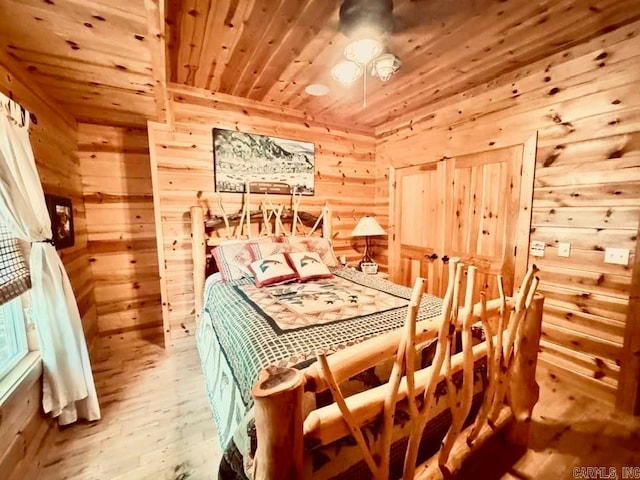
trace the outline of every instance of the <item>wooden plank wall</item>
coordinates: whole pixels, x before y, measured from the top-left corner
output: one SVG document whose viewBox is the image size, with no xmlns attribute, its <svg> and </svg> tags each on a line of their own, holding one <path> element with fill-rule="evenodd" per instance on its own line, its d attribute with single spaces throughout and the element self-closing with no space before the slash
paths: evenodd
<svg viewBox="0 0 640 480">
<path fill-rule="evenodd" d="M 69 275 L 79 308 L 87 341 L 90 345 L 97 330 L 96 313 L 93 283 L 87 246 L 87 228 L 77 152 L 77 126 L 75 120 L 37 88 L 27 72 L 10 57 L 0 52 L 0 91 L 18 102 L 34 115 L 30 130 L 31 141 L 37 166 L 45 192 L 72 198 L 74 214 L 75 245 L 59 252 Z M 38 375 L 14 393 L 18 401 L 0 412 L 0 428 L 2 441 L 0 445 L 0 470 L 5 478 L 24 478 L 25 472 L 34 459 L 42 439 L 51 421 L 41 414 L 41 387 Z"/>
<path fill-rule="evenodd" d="M 401 119 L 377 129 L 376 158 L 378 173 L 376 197 L 388 199 L 388 184 L 380 177 L 388 168 L 437 161 L 442 158 L 522 143 L 535 129 L 539 131 L 531 239 L 547 243 L 546 258 L 533 260 L 541 267 L 541 289 L 547 298 L 540 360 L 557 380 L 577 385 L 584 391 L 613 403 L 616 395 L 627 312 L 631 281 L 631 268 L 604 264 L 605 247 L 629 247 L 633 266 L 640 206 L 640 23 L 636 22 L 485 84 L 425 109 L 410 112 Z M 557 257 L 557 242 L 571 242 L 571 258 Z M 381 210 L 385 202 L 378 201 Z"/>
<path fill-rule="evenodd" d="M 152 336 L 162 327 L 159 278 L 148 140 L 146 129 L 101 126 L 89 124 L 79 124 L 78 145 L 84 202 L 86 207 L 89 252 L 95 287 L 99 333 L 104 334 L 140 329 L 145 335 Z"/>
<path fill-rule="evenodd" d="M 163 304 L 165 308 L 165 325 L 170 331 L 170 339 L 193 334 L 195 320 L 191 249 L 189 208 L 199 202 L 209 206 L 213 214 L 219 213 L 214 192 L 212 128 L 217 127 L 287 138 L 315 143 L 316 195 L 303 198 L 303 209 L 318 213 L 326 201 L 331 203 L 333 212 L 334 244 L 337 255 L 345 254 L 349 262 L 356 263 L 362 256 L 354 247 L 362 250 L 362 242 L 352 244 L 350 233 L 361 216 L 374 213 L 374 143 L 373 132 L 349 131 L 313 121 L 298 112 L 192 88 L 172 85 L 173 130 L 165 124 L 149 123 L 149 140 L 154 180 L 154 194 L 159 207 L 159 241 L 161 273 L 163 277 Z M 223 194 L 222 199 L 228 213 L 239 210 L 242 196 L 238 194 Z"/>
</svg>

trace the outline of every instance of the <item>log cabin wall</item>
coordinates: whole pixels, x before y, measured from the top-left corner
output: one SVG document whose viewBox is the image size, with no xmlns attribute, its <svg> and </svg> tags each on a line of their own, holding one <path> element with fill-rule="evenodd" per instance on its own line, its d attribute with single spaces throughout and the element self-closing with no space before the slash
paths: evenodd
<svg viewBox="0 0 640 480">
<path fill-rule="evenodd" d="M 541 268 L 541 291 L 546 297 L 542 344 L 540 358 L 554 379 L 576 385 L 585 392 L 613 403 L 621 373 L 622 347 L 626 329 L 638 328 L 627 316 L 640 211 L 640 97 L 638 89 L 640 78 L 640 23 L 634 23 L 501 77 L 491 82 L 425 108 L 417 109 L 376 129 L 377 196 L 379 212 L 388 207 L 389 185 L 385 178 L 390 166 L 399 167 L 437 161 L 442 158 L 519 144 L 537 130 L 538 140 L 531 240 L 545 241 L 545 258 L 529 258 Z M 629 248 L 632 253 L 629 266 L 604 264 L 605 247 Z M 571 242 L 571 257 L 558 257 L 558 242 Z"/>
<path fill-rule="evenodd" d="M 150 336 L 161 331 L 162 317 L 158 266 L 148 137 L 146 129 L 79 124 L 78 146 L 83 188 L 83 195 L 86 208 L 89 253 L 94 280 L 99 333 L 106 334 L 140 329 L 142 335 Z"/>
<path fill-rule="evenodd" d="M 192 88 L 173 85 L 171 89 L 173 97 L 171 108 L 173 115 L 173 128 L 163 124 L 149 122 L 149 140 L 156 207 L 160 273 L 162 281 L 166 341 L 182 336 L 193 334 L 195 320 L 189 208 L 199 202 L 208 206 L 211 214 L 219 214 L 214 187 L 214 174 L 212 128 L 217 127 L 315 143 L 315 195 L 302 198 L 302 209 L 318 213 L 326 201 L 330 203 L 333 213 L 333 238 L 336 255 L 346 255 L 349 263 L 356 263 L 362 256 L 363 242 L 354 242 L 349 235 L 362 215 L 373 214 L 374 186 L 374 132 L 349 130 L 308 118 L 296 111 L 268 106 L 257 102 Z M 221 194 L 227 214 L 240 210 L 242 198 L 241 194 Z M 254 194 L 252 201 L 259 202 L 259 196 Z M 273 201 L 278 201 L 278 196 L 272 196 Z"/>
<path fill-rule="evenodd" d="M 87 341 L 90 345 L 97 331 L 93 283 L 87 246 L 87 229 L 77 151 L 77 126 L 75 120 L 38 88 L 24 69 L 11 58 L 0 52 L 0 91 L 19 103 L 33 114 L 30 129 L 30 136 L 36 163 L 45 192 L 71 198 L 74 212 L 75 242 L 73 247 L 58 251 L 69 275 L 78 304 Z M 25 478 L 51 422 L 41 412 L 41 369 L 36 371 L 29 377 L 0 409 L 0 437 L 3 441 L 0 450 L 0 470 L 3 479 Z"/>
</svg>

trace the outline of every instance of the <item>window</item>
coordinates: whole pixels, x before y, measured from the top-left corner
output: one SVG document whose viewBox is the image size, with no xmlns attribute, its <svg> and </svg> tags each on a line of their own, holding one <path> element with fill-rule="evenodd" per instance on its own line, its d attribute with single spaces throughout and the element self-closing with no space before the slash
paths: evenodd
<svg viewBox="0 0 640 480">
<path fill-rule="evenodd" d="M 0 381 L 20 362 L 28 352 L 27 340 L 22 305 L 21 295 L 31 287 L 30 274 L 24 258 L 23 252 L 17 239 L 13 238 L 6 227 L 0 224 Z"/>
<path fill-rule="evenodd" d="M 22 310 L 22 303 L 20 298 L 16 298 L 0 306 L 0 380 L 6 376 L 28 352 L 25 325 Z"/>
<path fill-rule="evenodd" d="M 6 226 L 0 224 L 0 304 L 3 304 L 17 297 L 28 290 L 31 286 L 30 274 L 24 258 L 24 254 L 17 239 L 12 236 Z"/>
</svg>

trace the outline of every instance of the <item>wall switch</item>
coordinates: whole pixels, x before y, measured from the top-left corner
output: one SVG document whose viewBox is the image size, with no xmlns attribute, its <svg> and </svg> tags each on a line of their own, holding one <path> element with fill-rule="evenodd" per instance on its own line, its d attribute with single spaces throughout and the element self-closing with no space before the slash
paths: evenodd
<svg viewBox="0 0 640 480">
<path fill-rule="evenodd" d="M 530 246 L 530 253 L 532 256 L 539 257 L 544 257 L 545 245 L 545 243 L 541 241 L 531 241 Z"/>
<path fill-rule="evenodd" d="M 560 257 L 568 257 L 570 256 L 570 252 L 571 244 L 562 242 L 558 244 L 558 254 L 556 254 Z"/>
<path fill-rule="evenodd" d="M 606 263 L 624 265 L 628 265 L 629 261 L 630 249 L 614 248 L 606 248 L 604 262 Z"/>
</svg>

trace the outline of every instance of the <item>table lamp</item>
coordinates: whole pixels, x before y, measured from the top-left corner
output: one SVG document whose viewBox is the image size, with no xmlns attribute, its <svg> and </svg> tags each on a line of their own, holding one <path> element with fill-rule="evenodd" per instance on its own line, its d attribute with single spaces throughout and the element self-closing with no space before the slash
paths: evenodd
<svg viewBox="0 0 640 480">
<path fill-rule="evenodd" d="M 377 273 L 378 266 L 372 259 L 369 254 L 369 247 L 370 249 L 369 238 L 372 236 L 377 236 L 386 235 L 386 233 L 376 220 L 372 217 L 366 216 L 361 218 L 351 234 L 352 237 L 365 237 L 365 249 L 363 257 L 359 264 L 360 268 L 363 272 L 373 274 Z"/>
</svg>

